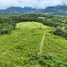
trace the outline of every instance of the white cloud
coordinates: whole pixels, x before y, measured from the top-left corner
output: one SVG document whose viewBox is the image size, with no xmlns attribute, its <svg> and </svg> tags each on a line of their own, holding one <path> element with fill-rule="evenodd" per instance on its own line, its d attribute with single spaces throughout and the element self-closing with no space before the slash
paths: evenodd
<svg viewBox="0 0 67 67">
<path fill-rule="evenodd" d="M 65 0 L 0 0 L 0 9 L 4 9 L 12 6 L 19 7 L 27 7 L 40 8 L 44 8 L 49 6 L 53 6 L 60 5 L 66 3 Z"/>
</svg>

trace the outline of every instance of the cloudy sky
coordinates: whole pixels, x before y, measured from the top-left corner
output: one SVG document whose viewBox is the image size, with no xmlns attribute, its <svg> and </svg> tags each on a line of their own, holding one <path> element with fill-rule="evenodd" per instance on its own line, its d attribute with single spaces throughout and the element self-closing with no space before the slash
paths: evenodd
<svg viewBox="0 0 67 67">
<path fill-rule="evenodd" d="M 49 6 L 54 6 L 63 4 L 67 4 L 67 0 L 0 0 L 0 9 L 5 9 L 9 7 L 15 6 L 16 7 L 26 7 L 39 8 L 45 8 Z"/>
</svg>

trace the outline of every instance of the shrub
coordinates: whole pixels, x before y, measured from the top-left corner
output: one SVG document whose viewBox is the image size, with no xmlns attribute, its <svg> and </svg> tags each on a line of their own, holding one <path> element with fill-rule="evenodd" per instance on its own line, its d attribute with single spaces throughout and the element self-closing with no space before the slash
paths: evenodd
<svg viewBox="0 0 67 67">
<path fill-rule="evenodd" d="M 56 36 L 57 35 L 61 36 L 67 39 L 67 29 L 59 27 L 57 27 L 55 31 L 53 32 Z"/>
</svg>

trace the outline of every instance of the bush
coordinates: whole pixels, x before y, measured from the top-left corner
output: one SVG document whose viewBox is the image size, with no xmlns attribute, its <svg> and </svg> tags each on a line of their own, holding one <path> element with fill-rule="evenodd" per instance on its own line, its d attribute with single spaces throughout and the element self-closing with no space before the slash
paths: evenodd
<svg viewBox="0 0 67 67">
<path fill-rule="evenodd" d="M 67 39 L 67 29 L 63 27 L 61 28 L 62 27 L 57 27 L 55 31 L 53 32 L 56 36 L 57 35 L 61 36 Z"/>
<path fill-rule="evenodd" d="M 23 58 L 21 57 L 16 60 L 16 61 L 18 64 L 25 65 L 29 62 L 29 58 Z"/>
<path fill-rule="evenodd" d="M 9 24 L 5 23 L 6 24 L 1 24 L 0 27 L 0 34 L 8 34 L 12 31 L 11 30 L 15 29 L 15 26 L 13 24 Z"/>
<path fill-rule="evenodd" d="M 0 67 L 15 67 L 15 65 L 11 62 L 5 61 L 1 61 L 0 63 Z"/>
</svg>

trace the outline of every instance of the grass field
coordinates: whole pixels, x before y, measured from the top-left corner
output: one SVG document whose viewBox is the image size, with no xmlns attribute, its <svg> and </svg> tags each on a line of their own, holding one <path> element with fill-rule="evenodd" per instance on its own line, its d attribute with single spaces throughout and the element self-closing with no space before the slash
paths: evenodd
<svg viewBox="0 0 67 67">
<path fill-rule="evenodd" d="M 32 28 L 30 29 L 37 28 L 47 28 L 47 26 L 45 26 L 42 24 L 38 22 L 25 22 L 21 23 L 21 22 L 17 24 L 16 27 L 17 28 L 22 28 L 20 29 L 25 28 Z"/>
<path fill-rule="evenodd" d="M 58 36 L 56 36 L 49 32 L 53 30 L 53 28 L 51 28 L 40 23 L 36 22 L 21 22 L 16 25 L 16 30 L 12 31 L 12 33 L 10 34 L 4 35 L 0 35 L 0 67 L 67 67 L 67 40 L 65 40 L 65 39 Z M 40 44 L 43 34 L 44 30 L 45 32 L 45 40 L 43 46 L 43 55 L 45 56 L 38 57 L 37 53 L 39 53 L 40 49 Z M 51 55 L 53 56 L 50 56 Z"/>
</svg>

